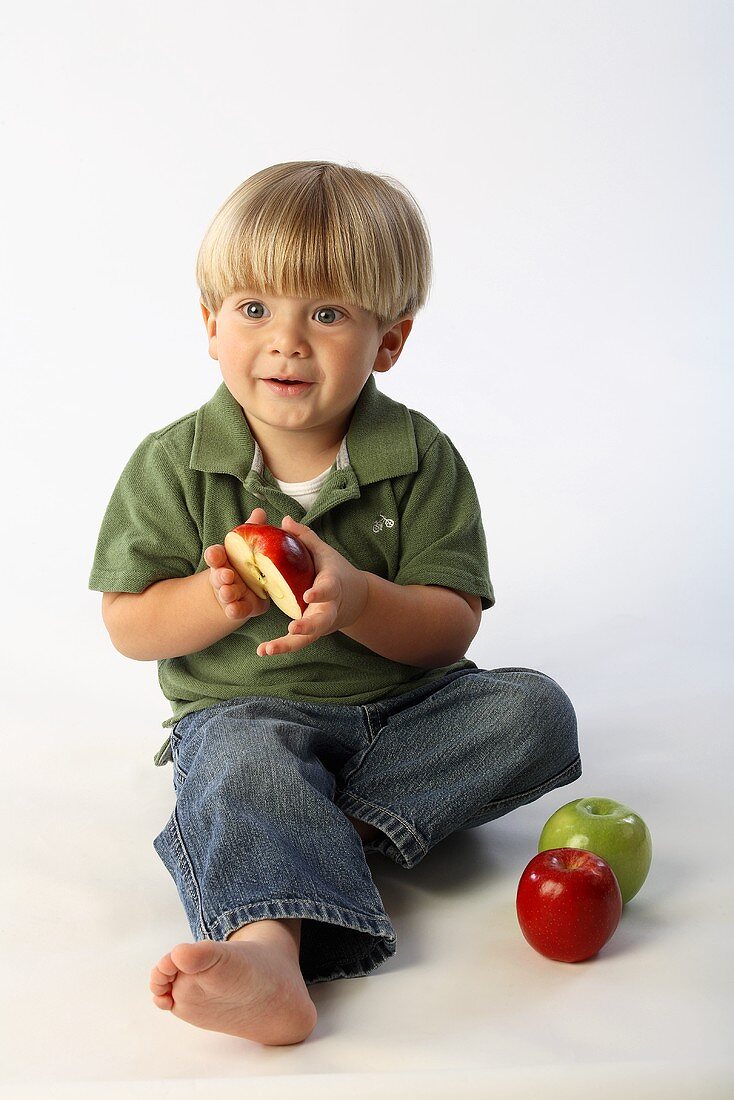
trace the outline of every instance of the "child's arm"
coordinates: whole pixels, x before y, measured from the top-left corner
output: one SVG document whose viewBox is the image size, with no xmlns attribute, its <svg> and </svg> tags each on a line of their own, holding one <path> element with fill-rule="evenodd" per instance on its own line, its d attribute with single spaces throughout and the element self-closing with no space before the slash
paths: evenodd
<svg viewBox="0 0 734 1100">
<path fill-rule="evenodd" d="M 464 657 L 480 626 L 481 606 L 480 598 L 436 585 L 399 585 L 367 571 L 368 595 L 364 610 L 358 619 L 349 627 L 342 629 L 343 633 L 383 657 L 410 665 L 429 668 L 446 666 Z"/>
<path fill-rule="evenodd" d="M 184 655 L 204 649 L 238 629 L 248 618 L 265 613 L 270 607 L 270 599 L 261 600 L 243 583 L 229 561 L 222 545 L 215 545 L 205 549 L 204 558 L 210 568 L 190 576 L 157 581 L 140 593 L 104 593 L 102 603 L 103 620 L 115 648 L 125 656 L 138 660 L 157 660 Z M 261 523 L 265 521 L 265 510 L 256 508 L 248 521 Z"/>
<path fill-rule="evenodd" d="M 313 586 L 303 596 L 309 606 L 302 619 L 290 621 L 287 635 L 259 645 L 256 654 L 263 656 L 295 651 L 337 630 L 387 659 L 420 667 L 441 667 L 463 658 L 478 629 L 481 615 L 481 600 L 475 596 L 437 585 L 401 585 L 355 567 L 332 547 L 325 543 L 309 528 L 285 516 L 282 528 L 300 537 L 313 556 L 317 571 Z"/>
</svg>

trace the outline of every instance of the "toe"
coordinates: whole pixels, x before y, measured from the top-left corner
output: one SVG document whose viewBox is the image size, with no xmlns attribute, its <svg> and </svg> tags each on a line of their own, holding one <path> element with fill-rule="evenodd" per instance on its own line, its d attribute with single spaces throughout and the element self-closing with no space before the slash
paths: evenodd
<svg viewBox="0 0 734 1100">
<path fill-rule="evenodd" d="M 169 953 L 161 958 L 157 964 L 150 970 L 149 988 L 154 997 L 168 998 L 172 1002 L 170 995 L 172 991 L 173 982 L 178 974 L 178 969 L 172 960 Z M 170 1005 L 162 1005 L 158 1007 L 170 1007 Z"/>
<path fill-rule="evenodd" d="M 222 945 L 216 941 L 205 940 L 195 943 L 188 943 L 180 944 L 173 949 L 171 953 L 172 962 L 181 971 L 187 974 L 196 974 L 210 968 L 221 959 L 223 954 Z"/>
<path fill-rule="evenodd" d="M 149 984 L 149 989 L 155 994 L 161 995 L 170 992 L 172 985 L 172 981 L 168 976 L 163 974 L 155 967 L 151 972 Z"/>
<path fill-rule="evenodd" d="M 173 962 L 171 953 L 166 953 L 158 962 L 151 972 L 151 976 L 157 973 L 163 976 L 166 980 L 170 981 L 174 979 L 178 971 L 177 965 Z"/>
</svg>

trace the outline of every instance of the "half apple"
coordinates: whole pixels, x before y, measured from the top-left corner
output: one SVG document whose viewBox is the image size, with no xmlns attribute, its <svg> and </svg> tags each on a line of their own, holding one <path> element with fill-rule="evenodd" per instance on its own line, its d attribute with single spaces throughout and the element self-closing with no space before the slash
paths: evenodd
<svg viewBox="0 0 734 1100">
<path fill-rule="evenodd" d="M 315 568 L 311 554 L 300 539 L 276 526 L 246 522 L 234 528 L 225 536 L 224 545 L 228 558 L 246 585 L 261 599 L 268 595 L 279 609 L 291 619 L 300 619 L 308 608 L 303 596 L 315 579 Z"/>
</svg>

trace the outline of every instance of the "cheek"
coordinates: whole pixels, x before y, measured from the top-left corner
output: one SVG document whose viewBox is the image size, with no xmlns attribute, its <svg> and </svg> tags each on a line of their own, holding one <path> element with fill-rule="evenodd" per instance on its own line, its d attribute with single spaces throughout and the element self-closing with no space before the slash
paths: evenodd
<svg viewBox="0 0 734 1100">
<path fill-rule="evenodd" d="M 229 362 L 237 364 L 244 364 L 249 362 L 253 358 L 252 350 L 247 341 L 235 337 L 230 334 L 224 334 L 219 341 L 220 358 L 224 358 Z"/>
</svg>

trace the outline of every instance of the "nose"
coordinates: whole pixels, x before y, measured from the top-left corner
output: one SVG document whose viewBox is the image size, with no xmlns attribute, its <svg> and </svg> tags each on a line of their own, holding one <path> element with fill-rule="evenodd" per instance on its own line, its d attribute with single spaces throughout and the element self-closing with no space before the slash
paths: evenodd
<svg viewBox="0 0 734 1100">
<path fill-rule="evenodd" d="M 282 319 L 272 333 L 268 351 L 280 353 L 284 358 L 290 358 L 296 355 L 303 357 L 309 355 L 309 346 L 302 322 L 295 318 L 293 319 Z"/>
</svg>

